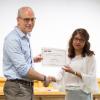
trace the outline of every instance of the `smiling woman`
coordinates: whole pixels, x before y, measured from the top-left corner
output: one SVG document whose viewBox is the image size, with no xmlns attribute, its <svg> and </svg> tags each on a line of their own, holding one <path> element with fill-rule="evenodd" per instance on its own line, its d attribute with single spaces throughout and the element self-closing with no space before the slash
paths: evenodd
<svg viewBox="0 0 100 100">
<path fill-rule="evenodd" d="M 57 76 L 56 80 L 59 81 L 57 82 L 64 80 L 64 86 L 65 86 L 64 88 L 66 92 L 66 100 L 92 100 L 91 96 L 92 96 L 93 93 L 97 93 L 98 91 L 98 87 L 96 77 L 96 63 L 94 53 L 92 50 L 91 52 L 89 38 L 89 34 L 86 29 L 82 28 L 78 28 L 77 30 L 76 28 L 74 32 L 73 32 L 71 37 L 69 41 L 68 55 L 66 55 L 67 57 L 67 62 L 68 60 L 66 67 L 65 65 L 62 71 L 62 68 L 58 75 L 58 76 L 62 78 L 58 78 Z M 81 40 L 83 41 L 78 41 Z"/>
</svg>

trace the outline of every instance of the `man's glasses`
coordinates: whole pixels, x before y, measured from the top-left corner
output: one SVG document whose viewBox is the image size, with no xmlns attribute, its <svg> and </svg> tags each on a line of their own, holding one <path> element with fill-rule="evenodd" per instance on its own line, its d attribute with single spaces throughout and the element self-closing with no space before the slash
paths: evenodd
<svg viewBox="0 0 100 100">
<path fill-rule="evenodd" d="M 23 18 L 19 17 L 25 22 L 29 22 L 29 21 L 33 22 L 37 19 L 35 17 L 33 18 Z"/>
</svg>

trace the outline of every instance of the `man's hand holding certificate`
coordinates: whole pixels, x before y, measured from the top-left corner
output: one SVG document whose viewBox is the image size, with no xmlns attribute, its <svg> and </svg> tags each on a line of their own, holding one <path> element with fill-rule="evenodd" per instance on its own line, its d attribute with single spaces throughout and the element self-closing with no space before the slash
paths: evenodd
<svg viewBox="0 0 100 100">
<path fill-rule="evenodd" d="M 48 65 L 55 66 L 62 66 L 66 65 L 66 51 L 61 49 L 47 48 L 43 48 L 42 51 L 42 56 L 43 58 L 42 63 L 43 65 L 47 65 L 50 66 Z"/>
</svg>

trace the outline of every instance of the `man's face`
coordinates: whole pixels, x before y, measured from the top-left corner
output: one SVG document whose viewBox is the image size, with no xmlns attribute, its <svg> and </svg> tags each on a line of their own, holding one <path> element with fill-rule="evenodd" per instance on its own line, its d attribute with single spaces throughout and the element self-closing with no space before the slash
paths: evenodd
<svg viewBox="0 0 100 100">
<path fill-rule="evenodd" d="M 34 26 L 36 17 L 35 19 L 34 14 L 31 10 L 24 10 L 21 14 L 21 16 L 17 18 L 18 26 L 22 32 L 27 33 L 32 31 L 32 30 Z"/>
</svg>

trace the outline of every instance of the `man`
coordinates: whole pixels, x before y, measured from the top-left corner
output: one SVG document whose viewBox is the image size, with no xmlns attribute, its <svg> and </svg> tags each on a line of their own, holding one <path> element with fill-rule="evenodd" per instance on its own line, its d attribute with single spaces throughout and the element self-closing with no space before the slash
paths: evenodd
<svg viewBox="0 0 100 100">
<path fill-rule="evenodd" d="M 8 100 L 32 100 L 33 98 L 33 84 L 32 80 L 36 80 L 43 81 L 46 87 L 49 83 L 49 82 L 54 81 L 53 78 L 54 77 L 46 77 L 45 75 L 41 74 L 34 70 L 33 66 L 34 62 L 40 62 L 42 59 L 41 55 L 39 55 L 32 60 L 32 57 L 31 52 L 29 39 L 30 33 L 31 32 L 33 28 L 35 23 L 35 18 L 36 20 L 34 13 L 30 7 L 22 7 L 18 10 L 17 21 L 17 25 L 14 29 L 14 30 L 9 33 L 6 37 L 4 42 L 3 55 L 3 59 L 4 75 L 7 79 L 4 86 L 4 91 L 5 99 Z"/>
</svg>

